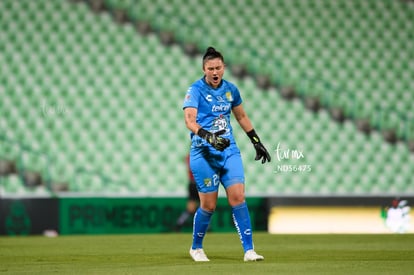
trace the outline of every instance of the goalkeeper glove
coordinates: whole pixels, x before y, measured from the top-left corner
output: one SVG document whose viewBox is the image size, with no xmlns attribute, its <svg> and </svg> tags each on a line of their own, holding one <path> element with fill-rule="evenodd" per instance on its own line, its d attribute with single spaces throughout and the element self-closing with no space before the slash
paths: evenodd
<svg viewBox="0 0 414 275">
<path fill-rule="evenodd" d="M 266 161 L 270 162 L 271 160 L 271 158 L 268 152 L 264 146 L 261 142 L 259 138 L 254 129 L 247 133 L 247 134 L 253 144 L 254 147 L 256 151 L 256 155 L 255 159 L 256 161 L 262 159 L 262 163 L 263 165 Z"/>
<path fill-rule="evenodd" d="M 230 140 L 226 138 L 221 137 L 219 136 L 223 134 L 227 131 L 224 129 L 219 131 L 215 133 L 210 132 L 202 128 L 200 128 L 197 133 L 197 135 L 204 139 L 216 149 L 220 151 L 224 151 L 230 144 Z"/>
</svg>

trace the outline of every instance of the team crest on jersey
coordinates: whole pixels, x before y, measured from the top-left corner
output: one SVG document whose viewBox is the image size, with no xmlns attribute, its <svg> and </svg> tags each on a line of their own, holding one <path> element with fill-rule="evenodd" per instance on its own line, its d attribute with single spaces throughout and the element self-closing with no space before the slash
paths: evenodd
<svg viewBox="0 0 414 275">
<path fill-rule="evenodd" d="M 211 178 L 205 178 L 204 181 L 204 185 L 207 187 L 211 187 L 212 186 L 212 182 Z"/>
<path fill-rule="evenodd" d="M 225 95 L 226 95 L 226 97 L 227 101 L 232 102 L 233 100 L 233 99 L 232 95 L 230 91 L 227 91 Z"/>
</svg>

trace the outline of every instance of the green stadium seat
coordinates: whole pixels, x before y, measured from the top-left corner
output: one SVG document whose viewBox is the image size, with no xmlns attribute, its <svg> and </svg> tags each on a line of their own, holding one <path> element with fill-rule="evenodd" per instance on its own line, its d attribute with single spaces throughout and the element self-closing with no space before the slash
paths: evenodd
<svg viewBox="0 0 414 275">
<path fill-rule="evenodd" d="M 187 147 L 176 149 L 176 140 L 184 140 L 189 133 L 183 124 L 181 107 L 183 95 L 191 81 L 201 77 L 200 56 L 195 59 L 187 58 L 177 45 L 166 49 L 155 34 L 140 36 L 131 24 L 116 25 L 109 13 L 93 14 L 85 3 L 72 4 L 68 1 L 20 1 L 4 0 L 0 4 L 1 41 L 0 62 L 11 66 L 1 66 L 0 84 L 1 106 L 6 116 L 0 118 L 0 126 L 13 141 L 8 147 L 0 147 L 0 156 L 12 156 L 23 160 L 24 168 L 38 170 L 55 180 L 69 182 L 70 192 L 136 194 L 144 196 L 167 194 L 184 194 L 186 181 L 185 165 L 181 162 Z M 301 2 L 279 1 L 277 10 L 260 1 L 224 1 L 221 6 L 232 5 L 226 17 L 205 17 L 206 12 L 220 8 L 211 7 L 210 1 L 195 3 L 178 0 L 139 1 L 105 0 L 106 5 L 113 9 L 127 9 L 134 21 L 148 21 L 160 31 L 173 31 L 179 43 L 196 42 L 201 51 L 211 44 L 223 51 L 229 65 L 243 63 L 254 73 L 267 74 L 279 84 L 300 87 L 304 96 L 318 96 L 324 105 L 343 107 L 347 114 L 370 119 L 374 124 L 398 128 L 398 136 L 414 132 L 401 126 L 400 114 L 406 115 L 414 98 L 408 91 L 412 88 L 410 53 L 412 46 L 411 21 L 412 7 L 401 3 L 348 1 L 342 2 L 317 1 Z M 278 89 L 262 90 L 257 87 L 253 78 L 233 79 L 229 69 L 225 77 L 237 83 L 242 93 L 246 108 L 261 137 L 273 154 L 274 162 L 264 167 L 253 161 L 254 150 L 242 130 L 235 129 L 237 141 L 243 153 L 249 194 L 382 194 L 386 193 L 399 194 L 412 192 L 413 159 L 404 146 L 385 144 L 378 132 L 367 137 L 358 132 L 350 121 L 340 126 L 333 122 L 326 110 L 315 114 L 305 109 L 299 100 L 288 102 L 279 97 Z M 274 152 L 278 142 L 304 150 L 307 162 L 315 169 L 306 174 L 274 174 L 276 163 Z M 13 179 L 9 189 L 17 193 L 27 192 Z M 378 108 L 384 101 L 389 110 L 383 118 L 378 116 Z M 52 163 L 30 153 L 39 151 L 50 157 Z M 30 152 L 22 151 L 18 144 L 28 145 Z M 78 172 L 81 167 L 90 173 Z M 32 18 L 31 24 L 27 24 L 27 17 Z M 213 22 L 217 28 L 209 28 Z M 169 69 L 178 66 L 179 71 Z"/>
</svg>

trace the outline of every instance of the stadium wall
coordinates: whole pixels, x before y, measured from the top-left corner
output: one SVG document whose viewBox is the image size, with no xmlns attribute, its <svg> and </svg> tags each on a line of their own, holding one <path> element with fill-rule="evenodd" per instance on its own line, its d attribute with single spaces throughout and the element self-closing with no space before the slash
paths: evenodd
<svg viewBox="0 0 414 275">
<path fill-rule="evenodd" d="M 174 231 L 176 219 L 185 208 L 187 198 L 173 198 L 169 197 L 145 198 L 93 197 L 72 197 L 68 198 L 0 198 L 0 235 L 42 235 L 103 234 L 165 233 Z M 396 198 L 388 196 L 377 197 L 285 197 L 248 197 L 249 208 L 254 231 L 266 231 L 276 234 L 298 233 L 302 234 L 317 233 L 414 233 L 412 223 L 414 219 L 413 215 L 410 211 L 409 203 L 414 201 L 414 197 L 397 198 L 401 201 L 405 201 L 405 220 L 400 220 L 401 226 L 390 228 L 387 218 L 387 212 Z M 234 227 L 231 215 L 231 210 L 225 198 L 220 197 L 210 230 L 214 232 L 234 232 Z M 182 232 L 191 232 L 192 224 L 190 219 L 182 229 Z"/>
<path fill-rule="evenodd" d="M 0 235 L 30 235 L 47 234 L 54 232 L 61 235 L 80 234 L 121 234 L 174 232 L 176 220 L 185 209 L 186 203 L 186 198 L 137 198 L 82 197 L 78 198 L 61 198 L 45 199 L 35 198 L 13 199 L 1 198 L 0 219 Z M 216 232 L 235 232 L 230 209 L 225 198 L 219 198 L 217 208 L 212 220 L 210 230 Z M 257 231 L 267 231 L 267 201 L 263 198 L 248 198 L 253 229 Z M 190 219 L 180 231 L 185 232 L 192 232 L 192 223 Z"/>
</svg>

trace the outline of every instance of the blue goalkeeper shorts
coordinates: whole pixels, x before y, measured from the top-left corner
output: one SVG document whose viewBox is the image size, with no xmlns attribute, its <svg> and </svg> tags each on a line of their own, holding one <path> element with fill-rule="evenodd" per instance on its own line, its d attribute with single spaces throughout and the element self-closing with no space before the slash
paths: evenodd
<svg viewBox="0 0 414 275">
<path fill-rule="evenodd" d="M 190 153 L 190 167 L 194 177 L 199 192 L 204 193 L 218 192 L 220 182 L 226 189 L 232 185 L 238 183 L 244 184 L 245 180 L 242 160 L 240 152 L 238 148 L 234 143 L 231 146 L 227 148 L 222 152 L 219 151 L 210 146 L 192 146 Z"/>
</svg>

